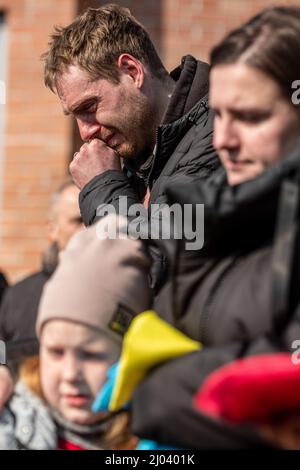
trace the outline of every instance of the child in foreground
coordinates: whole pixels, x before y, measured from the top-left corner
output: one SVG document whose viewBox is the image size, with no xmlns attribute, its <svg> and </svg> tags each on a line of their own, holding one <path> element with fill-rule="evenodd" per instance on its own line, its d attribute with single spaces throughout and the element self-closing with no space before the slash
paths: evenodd
<svg viewBox="0 0 300 470">
<path fill-rule="evenodd" d="M 106 222 L 103 218 L 98 224 L 74 236 L 61 256 L 60 264 L 53 276 L 45 286 L 39 309 L 37 324 L 37 332 L 40 343 L 40 355 L 28 358 L 22 364 L 14 394 L 0 417 L 0 449 L 64 449 L 70 450 L 105 449 L 135 449 L 138 440 L 130 434 L 127 412 L 113 413 L 109 412 L 93 413 L 90 408 L 99 389 L 105 382 L 108 369 L 118 358 L 121 350 L 123 330 L 135 315 L 147 309 L 150 304 L 150 291 L 147 279 L 150 263 L 139 241 L 128 239 L 98 239 L 99 229 Z M 118 225 L 126 224 L 126 220 L 118 218 Z"/>
</svg>

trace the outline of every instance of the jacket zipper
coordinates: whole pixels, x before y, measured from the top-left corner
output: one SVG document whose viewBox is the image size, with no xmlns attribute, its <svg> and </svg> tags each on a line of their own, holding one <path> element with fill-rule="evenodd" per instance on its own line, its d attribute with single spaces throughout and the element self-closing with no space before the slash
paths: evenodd
<svg viewBox="0 0 300 470">
<path fill-rule="evenodd" d="M 162 127 L 161 125 L 156 128 L 156 133 L 154 150 L 153 152 L 154 158 L 151 170 L 146 181 L 146 186 L 148 187 L 150 182 L 153 171 L 155 165 L 155 161 L 159 152 L 159 150 L 161 143 L 161 139 Z M 193 124 L 195 125 L 198 120 L 201 117 L 195 113 L 197 115 L 193 117 L 189 116 L 188 120 Z M 207 113 L 208 111 L 208 106 L 206 100 L 202 100 L 199 106 L 204 108 Z"/>
<path fill-rule="evenodd" d="M 146 181 L 146 185 L 148 188 L 150 181 L 153 171 L 155 164 L 155 160 L 156 160 L 160 144 L 161 138 L 161 128 L 159 125 L 156 129 L 155 145 L 154 148 L 153 152 L 154 158 L 152 164 L 152 166 Z"/>
</svg>

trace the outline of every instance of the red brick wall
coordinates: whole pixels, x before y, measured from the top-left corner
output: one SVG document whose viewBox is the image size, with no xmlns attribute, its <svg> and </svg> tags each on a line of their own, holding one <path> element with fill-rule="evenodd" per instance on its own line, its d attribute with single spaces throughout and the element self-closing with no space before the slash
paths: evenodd
<svg viewBox="0 0 300 470">
<path fill-rule="evenodd" d="M 75 15 L 74 0 L 0 0 L 0 10 L 5 11 L 9 30 L 7 89 L 4 176 L 4 190 L 0 220 L 0 267 L 14 280 L 38 268 L 40 264 L 40 255 L 46 244 L 46 233 L 45 218 L 50 194 L 65 175 L 69 157 L 70 137 L 70 122 L 63 117 L 56 98 L 43 86 L 42 71 L 42 64 L 39 58 L 47 46 L 49 32 L 55 23 L 67 24 Z"/>
<path fill-rule="evenodd" d="M 283 0 L 279 1 L 263 0 L 165 0 L 161 2 L 162 8 L 162 24 L 161 45 L 162 57 L 169 68 L 173 68 L 178 62 L 179 57 L 184 55 L 190 53 L 204 60 L 208 60 L 210 48 L 225 35 L 226 32 L 237 26 L 260 10 L 272 5 L 292 5 L 299 4 L 299 0 Z"/>
<path fill-rule="evenodd" d="M 5 146 L 4 185 L 3 202 L 0 215 L 0 267 L 8 273 L 11 281 L 15 280 L 39 267 L 41 253 L 46 244 L 46 231 L 45 224 L 47 207 L 50 194 L 67 172 L 68 161 L 73 150 L 74 142 L 71 121 L 63 116 L 56 97 L 44 88 L 42 77 L 42 65 L 38 57 L 47 47 L 48 36 L 55 24 L 68 24 L 76 14 L 88 5 L 99 5 L 106 2 L 93 0 L 0 0 L 0 11 L 6 11 L 9 30 L 9 38 Z M 274 2 L 267 0 L 124 0 L 116 3 L 128 6 L 149 31 L 168 69 L 177 65 L 182 55 L 190 53 L 207 61 L 209 49 L 228 31 L 262 8 L 272 4 L 294 4 L 298 1 L 288 1 Z"/>
</svg>

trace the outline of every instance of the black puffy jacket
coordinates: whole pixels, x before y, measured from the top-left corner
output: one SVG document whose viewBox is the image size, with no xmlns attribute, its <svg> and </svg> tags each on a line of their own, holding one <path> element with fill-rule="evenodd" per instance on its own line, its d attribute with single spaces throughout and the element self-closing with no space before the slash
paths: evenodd
<svg viewBox="0 0 300 470">
<path fill-rule="evenodd" d="M 182 204 L 190 202 L 205 204 L 205 241 L 203 249 L 197 253 L 185 251 L 180 245 L 172 264 L 171 277 L 158 296 L 155 307 L 158 314 L 189 336 L 203 343 L 203 350 L 188 355 L 156 369 L 138 389 L 133 402 L 133 431 L 138 435 L 185 447 L 200 448 L 248 446 L 242 441 L 221 439 L 219 428 L 193 409 L 192 397 L 208 374 L 225 363 L 248 355 L 281 351 L 292 351 L 296 348 L 295 340 L 300 340 L 300 220 L 299 211 L 300 189 L 300 147 L 293 154 L 255 179 L 234 187 L 228 186 L 224 181 L 223 171 L 206 183 L 191 183 L 188 192 L 184 186 L 169 187 L 169 203 L 176 201 Z"/>
<path fill-rule="evenodd" d="M 118 212 L 120 196 L 127 196 L 129 205 L 142 203 L 147 187 L 151 190 L 149 202 L 150 211 L 152 204 L 162 204 L 167 202 L 166 195 L 166 187 L 171 181 L 175 184 L 187 182 L 198 177 L 205 179 L 210 176 L 219 165 L 219 160 L 213 148 L 212 143 L 213 114 L 208 105 L 208 65 L 190 56 L 185 56 L 180 66 L 171 73 L 171 77 L 177 82 L 162 123 L 157 130 L 155 149 L 153 153 L 139 168 L 129 170 L 125 163 L 124 171 L 108 171 L 92 179 L 81 191 L 79 199 L 81 212 L 85 225 L 90 225 L 98 220 L 97 209 L 101 204 L 112 204 Z M 166 269 L 165 264 L 165 259 L 156 248 L 152 246 L 152 253 L 154 260 L 152 271 L 152 286 L 158 290 L 165 278 Z"/>
</svg>

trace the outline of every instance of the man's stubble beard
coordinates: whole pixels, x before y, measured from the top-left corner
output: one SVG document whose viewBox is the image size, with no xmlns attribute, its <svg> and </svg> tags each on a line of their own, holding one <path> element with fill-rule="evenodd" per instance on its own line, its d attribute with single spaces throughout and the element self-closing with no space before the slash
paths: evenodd
<svg viewBox="0 0 300 470">
<path fill-rule="evenodd" d="M 120 122 L 122 128 L 120 130 L 126 141 L 120 146 L 115 148 L 116 153 L 124 160 L 133 160 L 142 164 L 152 153 L 155 145 L 156 137 L 156 130 L 159 124 L 160 117 L 157 107 L 148 100 L 146 96 L 142 95 L 139 95 L 135 97 L 130 97 L 121 119 L 122 123 Z M 130 108 L 130 112 L 125 112 Z"/>
</svg>

